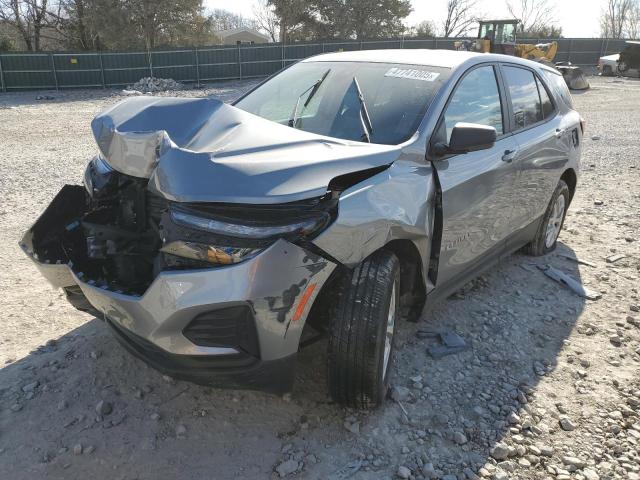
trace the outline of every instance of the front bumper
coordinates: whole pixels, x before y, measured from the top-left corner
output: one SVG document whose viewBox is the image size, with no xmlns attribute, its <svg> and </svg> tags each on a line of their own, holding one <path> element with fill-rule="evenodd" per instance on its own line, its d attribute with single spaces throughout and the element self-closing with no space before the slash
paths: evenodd
<svg viewBox="0 0 640 480">
<path fill-rule="evenodd" d="M 20 245 L 54 287 L 64 287 L 71 302 L 79 309 L 99 314 L 112 326 L 119 340 L 131 351 L 154 367 L 169 374 L 201 383 L 222 386 L 244 386 L 266 390 L 281 391 L 293 377 L 293 360 L 298 349 L 301 333 L 311 306 L 336 265 L 328 260 L 301 247 L 280 239 L 256 256 L 239 264 L 208 269 L 161 271 L 141 296 L 124 294 L 86 280 L 67 259 L 42 261 L 26 241 Z M 212 344 L 196 344 L 184 335 L 185 330 L 198 318 L 209 315 L 213 328 L 228 328 L 215 325 L 217 312 L 240 307 L 248 310 L 256 347 L 246 349 L 234 338 L 227 346 L 223 340 Z M 55 224 L 56 209 L 48 209 L 29 232 Z"/>
</svg>

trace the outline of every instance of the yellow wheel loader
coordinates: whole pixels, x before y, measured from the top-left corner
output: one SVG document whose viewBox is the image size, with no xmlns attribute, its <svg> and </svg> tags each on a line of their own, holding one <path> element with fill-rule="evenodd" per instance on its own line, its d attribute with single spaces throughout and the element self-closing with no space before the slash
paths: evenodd
<svg viewBox="0 0 640 480">
<path fill-rule="evenodd" d="M 558 49 L 558 44 L 554 41 L 548 43 L 534 44 L 517 43 L 516 36 L 519 20 L 515 19 L 493 20 L 480 21 L 480 25 L 477 40 L 473 41 L 461 41 L 454 44 L 456 49 L 474 51 L 485 53 L 497 53 L 514 56 L 540 62 L 555 68 L 561 72 L 569 88 L 573 90 L 589 89 L 589 84 L 584 74 L 580 68 L 567 62 L 552 63 Z"/>
</svg>

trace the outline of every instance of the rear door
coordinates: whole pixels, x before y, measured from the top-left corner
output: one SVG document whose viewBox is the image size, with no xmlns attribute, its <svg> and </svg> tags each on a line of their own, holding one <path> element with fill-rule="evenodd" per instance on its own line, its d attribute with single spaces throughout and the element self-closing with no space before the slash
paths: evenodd
<svg viewBox="0 0 640 480">
<path fill-rule="evenodd" d="M 498 135 L 495 145 L 490 149 L 433 159 L 442 192 L 442 217 L 443 229 L 438 266 L 437 282 L 439 286 L 472 274 L 473 269 L 500 252 L 504 247 L 504 240 L 511 231 L 511 215 L 513 203 L 513 192 L 517 170 L 512 161 L 517 147 L 512 137 L 508 135 L 506 99 L 498 72 L 498 66 L 493 64 L 482 64 L 467 71 L 459 81 L 450 97 L 431 141 L 432 145 L 440 141 L 448 142 L 453 128 L 457 122 L 475 123 L 495 127 Z"/>
<path fill-rule="evenodd" d="M 535 221 L 543 215 L 565 167 L 574 139 L 574 132 L 565 123 L 559 106 L 553 101 L 553 97 L 545 84 L 533 70 L 519 65 L 503 64 L 501 68 L 506 91 L 509 101 L 509 117 L 510 128 L 517 143 L 517 153 L 513 162 L 520 172 L 516 185 L 516 195 L 513 205 L 513 232 L 524 232 L 523 237 L 530 237 L 529 232 Z"/>
</svg>

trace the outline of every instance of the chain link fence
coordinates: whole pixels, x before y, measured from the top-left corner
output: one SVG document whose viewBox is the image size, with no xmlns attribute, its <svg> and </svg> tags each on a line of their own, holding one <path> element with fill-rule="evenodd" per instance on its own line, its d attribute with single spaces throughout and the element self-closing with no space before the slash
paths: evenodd
<svg viewBox="0 0 640 480">
<path fill-rule="evenodd" d="M 443 38 L 425 39 L 404 38 L 366 41 L 329 41 L 317 43 L 272 44 L 183 48 L 146 51 L 94 52 L 0 53 L 0 91 L 73 88 L 101 88 L 122 87 L 135 82 L 144 77 L 172 78 L 177 81 L 200 84 L 214 81 L 266 77 L 295 62 L 313 55 L 329 52 L 371 49 L 454 49 L 454 42 L 462 39 Z M 600 56 L 621 52 L 624 47 L 624 40 L 613 39 L 562 38 L 557 40 L 559 50 L 554 61 L 568 61 L 581 66 L 595 66 Z M 519 39 L 519 43 L 537 43 L 550 41 L 538 39 Z"/>
</svg>

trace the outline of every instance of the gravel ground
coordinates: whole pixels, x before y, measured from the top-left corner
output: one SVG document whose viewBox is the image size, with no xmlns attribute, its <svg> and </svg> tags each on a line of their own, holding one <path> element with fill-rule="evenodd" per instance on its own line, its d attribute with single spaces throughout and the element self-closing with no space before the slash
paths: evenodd
<svg viewBox="0 0 640 480">
<path fill-rule="evenodd" d="M 372 412 L 353 412 L 331 404 L 325 393 L 323 343 L 301 352 L 295 392 L 282 397 L 250 392 L 206 388 L 164 377 L 123 351 L 101 321 L 76 311 L 38 273 L 16 242 L 64 183 L 77 183 L 95 148 L 88 124 L 95 113 L 123 98 L 118 91 L 35 92 L 0 95 L 0 323 L 0 479 L 111 479 L 232 478 L 379 479 L 392 478 L 493 479 L 640 479 L 640 299 L 638 294 L 640 269 L 640 80 L 591 78 L 592 90 L 575 96 L 576 107 L 587 120 L 582 177 L 556 252 L 540 259 L 515 254 L 425 315 L 419 324 L 403 324 L 399 338 L 392 398 L 384 407 Z M 419 333 L 425 328 L 455 329 L 472 347 L 466 351 L 434 361 L 425 351 L 432 341 Z M 598 301 L 586 301 L 546 277 L 536 265 L 554 265 L 603 295 Z M 251 85 L 247 82 L 176 93 L 180 95 L 216 95 L 230 101 Z M 626 256 L 612 264 L 605 259 L 616 253 Z M 52 95 L 53 100 L 35 101 L 36 95 Z M 579 264 L 566 256 L 591 262 L 591 266 Z"/>
</svg>

